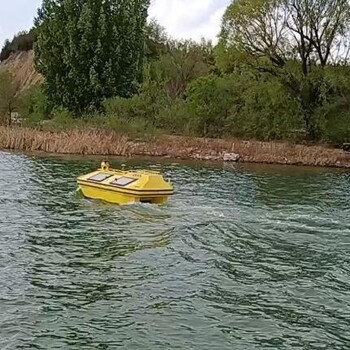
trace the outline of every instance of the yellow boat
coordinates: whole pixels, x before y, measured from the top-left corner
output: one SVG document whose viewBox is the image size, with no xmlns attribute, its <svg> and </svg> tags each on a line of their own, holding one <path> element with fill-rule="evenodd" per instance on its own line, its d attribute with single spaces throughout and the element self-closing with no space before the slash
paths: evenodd
<svg viewBox="0 0 350 350">
<path fill-rule="evenodd" d="M 170 182 L 165 181 L 162 175 L 158 172 L 146 170 L 119 170 L 110 168 L 108 162 L 102 162 L 101 167 L 97 170 L 88 174 L 78 177 L 77 181 L 79 188 L 84 196 L 88 198 L 102 200 L 116 204 L 142 203 L 161 204 L 165 204 L 170 196 L 174 194 L 174 189 Z"/>
</svg>

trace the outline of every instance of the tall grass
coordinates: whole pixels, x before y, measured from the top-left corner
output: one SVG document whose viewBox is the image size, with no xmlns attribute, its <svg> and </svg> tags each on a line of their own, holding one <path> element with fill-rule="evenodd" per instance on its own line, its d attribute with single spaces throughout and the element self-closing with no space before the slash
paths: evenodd
<svg viewBox="0 0 350 350">
<path fill-rule="evenodd" d="M 242 162 L 247 162 L 325 166 L 350 167 L 350 155 L 338 149 L 334 149 L 318 146 L 308 146 L 285 143 L 232 140 L 198 138 L 178 136 L 155 135 L 151 137 L 141 138 L 127 136 L 113 132 L 102 131 L 91 129 L 78 129 L 64 130 L 55 132 L 26 127 L 10 127 L 0 126 L 0 149 L 17 150 L 29 152 L 41 152 L 67 154 L 125 156 L 139 155 L 144 156 L 154 156 L 184 159 L 223 160 L 225 153 L 238 153 Z"/>
<path fill-rule="evenodd" d="M 84 130 L 75 129 L 68 131 L 53 132 L 47 131 L 42 131 L 37 129 L 16 127 L 11 128 L 7 127 L 0 127 L 0 148 L 4 149 L 28 151 L 32 152 L 37 151 L 49 153 L 74 154 L 107 155 L 127 155 L 127 151 L 129 146 L 127 137 L 112 133 L 107 133 L 94 130 Z"/>
</svg>

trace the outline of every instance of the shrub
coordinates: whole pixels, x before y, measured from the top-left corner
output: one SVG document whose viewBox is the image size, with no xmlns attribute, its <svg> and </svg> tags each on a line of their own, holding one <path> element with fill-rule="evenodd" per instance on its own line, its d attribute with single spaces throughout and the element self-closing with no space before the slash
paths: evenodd
<svg viewBox="0 0 350 350">
<path fill-rule="evenodd" d="M 60 107 L 55 108 L 52 112 L 52 124 L 53 124 L 59 127 L 65 127 L 74 126 L 75 121 L 73 116 L 70 111 L 66 108 L 60 106 Z"/>
<path fill-rule="evenodd" d="M 12 113 L 17 111 L 18 107 L 18 96 L 17 96 L 19 85 L 15 80 L 12 74 L 6 71 L 0 73 L 0 116 L 1 122 L 5 122 L 10 125 L 12 121 Z"/>
<path fill-rule="evenodd" d="M 156 125 L 159 129 L 163 130 L 168 133 L 175 134 L 189 134 L 191 131 L 191 121 L 188 104 L 183 99 L 178 99 L 171 104 L 161 109 L 156 117 Z"/>
<path fill-rule="evenodd" d="M 36 86 L 22 92 L 19 97 L 19 112 L 22 118 L 24 118 L 28 124 L 35 124 L 39 123 L 44 120 L 50 118 L 51 108 L 46 94 L 41 86 Z"/>
<path fill-rule="evenodd" d="M 146 117 L 145 113 L 147 112 L 147 106 L 142 96 L 137 95 L 131 98 L 125 98 L 117 97 L 105 100 L 103 104 L 104 109 L 107 116 L 112 116 L 121 119 L 127 120 L 135 118 L 142 118 Z"/>
<path fill-rule="evenodd" d="M 320 111 L 319 116 L 320 133 L 322 141 L 332 144 L 336 146 L 339 146 L 346 142 L 350 142 L 350 96 L 341 98 L 331 104 L 326 106 Z"/>
<path fill-rule="evenodd" d="M 294 138 L 295 132 L 303 128 L 303 124 L 299 112 L 297 103 L 289 97 L 281 84 L 274 80 L 252 80 L 249 82 L 243 80 L 238 84 L 239 88 L 237 92 L 240 96 L 240 102 L 232 106 L 225 129 L 225 133 L 240 137 L 263 140 L 282 139 L 287 139 Z"/>
<path fill-rule="evenodd" d="M 189 112 L 191 116 L 190 124 L 193 132 L 202 136 L 208 136 L 213 137 L 222 135 L 232 107 L 240 103 L 240 95 L 237 94 L 237 84 L 230 78 L 223 78 L 212 76 L 207 77 L 202 77 L 192 82 L 190 86 L 188 96 Z"/>
<path fill-rule="evenodd" d="M 223 136 L 236 136 L 248 138 L 255 138 L 265 140 L 274 139 L 289 138 L 294 130 L 300 128 L 300 124 L 297 104 L 290 99 L 281 85 L 274 80 L 259 80 L 253 75 L 243 72 L 243 73 L 217 77 L 213 76 L 197 79 L 190 85 L 188 101 L 191 118 L 191 129 L 194 133 L 204 136 L 216 137 Z"/>
</svg>

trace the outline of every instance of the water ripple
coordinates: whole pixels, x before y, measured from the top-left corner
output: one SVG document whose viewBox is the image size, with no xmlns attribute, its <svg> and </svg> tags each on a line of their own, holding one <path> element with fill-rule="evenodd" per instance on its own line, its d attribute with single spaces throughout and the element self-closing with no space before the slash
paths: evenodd
<svg viewBox="0 0 350 350">
<path fill-rule="evenodd" d="M 84 199 L 76 191 L 75 176 L 96 167 L 95 160 L 49 158 L 0 153 L 0 332 L 0 349 L 7 349 L 227 349 L 349 349 L 350 342 L 350 175 L 344 171 L 317 169 L 247 165 L 218 167 L 210 165 L 165 163 L 154 165 L 171 177 L 178 191 L 169 204 L 163 207 L 140 205 L 120 207 Z M 124 160 L 132 165 L 153 166 L 151 162 Z"/>
</svg>

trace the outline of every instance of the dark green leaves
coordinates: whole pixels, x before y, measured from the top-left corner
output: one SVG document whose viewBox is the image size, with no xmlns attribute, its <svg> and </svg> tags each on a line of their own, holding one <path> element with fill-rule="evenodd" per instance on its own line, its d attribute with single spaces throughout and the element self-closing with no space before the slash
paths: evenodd
<svg viewBox="0 0 350 350">
<path fill-rule="evenodd" d="M 148 0 L 49 0 L 44 0 L 35 23 L 37 31 L 36 56 L 36 67 L 45 78 L 48 97 L 56 105 L 60 105 L 67 108 L 76 114 L 100 109 L 103 99 L 115 96 L 128 97 L 134 93 L 142 74 L 144 51 L 144 32 L 149 4 Z"/>
</svg>

